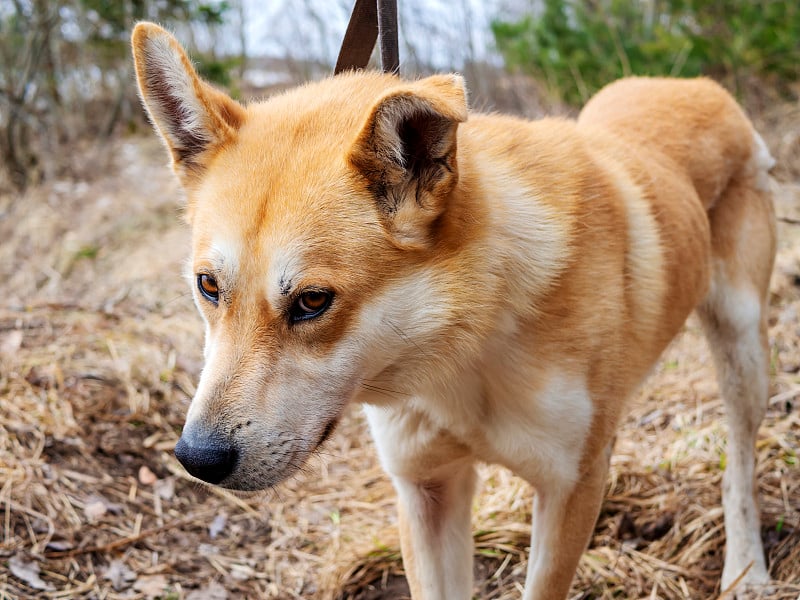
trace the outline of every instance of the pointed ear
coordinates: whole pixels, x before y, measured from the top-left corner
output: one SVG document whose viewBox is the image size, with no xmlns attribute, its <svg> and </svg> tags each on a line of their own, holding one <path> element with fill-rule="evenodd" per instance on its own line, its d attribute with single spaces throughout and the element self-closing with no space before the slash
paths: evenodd
<svg viewBox="0 0 800 600">
<path fill-rule="evenodd" d="M 200 79 L 184 51 L 172 35 L 155 24 L 143 22 L 136 25 L 132 35 L 132 45 L 139 92 L 147 112 L 171 153 L 174 168 L 184 185 L 190 186 L 202 172 L 214 150 L 235 137 L 236 132 L 245 119 L 245 110 L 240 104 Z"/>
<path fill-rule="evenodd" d="M 384 223 L 400 247 L 421 248 L 431 244 L 432 226 L 446 208 L 447 200 L 458 180 L 456 157 L 457 125 L 467 119 L 467 101 L 463 78 L 456 75 L 438 75 L 389 90 L 372 108 L 348 156 L 350 164 L 366 179 L 384 218 Z"/>
</svg>

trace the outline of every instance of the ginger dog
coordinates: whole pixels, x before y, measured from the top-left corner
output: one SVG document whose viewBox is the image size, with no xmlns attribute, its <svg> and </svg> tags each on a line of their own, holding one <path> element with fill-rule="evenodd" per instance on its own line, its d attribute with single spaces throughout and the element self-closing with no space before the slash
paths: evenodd
<svg viewBox="0 0 800 600">
<path fill-rule="evenodd" d="M 443 74 L 415 81 L 366 72 L 342 74 L 245 107 L 200 80 L 176 40 L 157 25 L 142 23 L 132 33 L 140 94 L 188 196 L 187 217 L 192 227 L 192 283 L 196 304 L 206 323 L 205 365 L 175 455 L 199 479 L 234 490 L 263 490 L 291 476 L 331 433 L 348 402 L 363 403 L 378 451 L 399 495 L 402 554 L 414 599 L 470 599 L 473 551 L 469 520 L 477 460 L 505 465 L 534 486 L 532 543 L 524 599 L 564 599 L 601 506 L 615 431 L 629 399 L 692 311 L 697 310 L 713 351 L 729 420 L 728 457 L 723 488 L 727 548 L 721 586 L 769 582 L 762 548 L 754 478 L 754 442 L 766 407 L 768 382 L 767 293 L 775 249 L 774 219 L 766 174 L 774 161 L 734 99 L 710 80 L 626 79 L 608 86 L 590 101 L 575 122 L 556 118 L 532 122 L 513 117 L 469 113 L 463 79 Z"/>
</svg>

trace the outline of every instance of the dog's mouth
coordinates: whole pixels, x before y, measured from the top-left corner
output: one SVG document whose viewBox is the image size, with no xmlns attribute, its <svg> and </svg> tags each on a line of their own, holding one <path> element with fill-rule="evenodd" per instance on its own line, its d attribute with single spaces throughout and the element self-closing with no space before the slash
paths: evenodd
<svg viewBox="0 0 800 600">
<path fill-rule="evenodd" d="M 219 486 L 238 493 L 255 493 L 267 491 L 286 479 L 302 467 L 303 463 L 329 439 L 335 430 L 340 420 L 338 416 L 331 419 L 324 427 L 315 444 L 308 449 L 295 449 L 292 453 L 292 457 L 288 459 L 283 467 L 279 467 L 277 472 L 273 472 L 268 468 L 262 471 L 259 467 L 251 465 L 248 469 L 250 475 L 246 478 L 234 470 L 229 476 L 215 483 Z"/>
</svg>

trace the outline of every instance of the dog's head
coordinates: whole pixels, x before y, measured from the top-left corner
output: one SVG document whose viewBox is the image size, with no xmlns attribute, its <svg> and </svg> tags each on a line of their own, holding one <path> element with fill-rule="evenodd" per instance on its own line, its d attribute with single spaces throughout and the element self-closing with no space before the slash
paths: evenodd
<svg viewBox="0 0 800 600">
<path fill-rule="evenodd" d="M 293 473 L 332 431 L 346 404 L 367 385 L 382 389 L 402 364 L 422 363 L 419 346 L 442 335 L 442 328 L 454 320 L 445 298 L 459 295 L 429 267 L 432 255 L 445 262 L 453 232 L 443 217 L 457 187 L 456 129 L 468 117 L 463 82 L 458 76 L 436 76 L 411 83 L 381 74 L 345 74 L 245 107 L 200 79 L 174 37 L 156 25 L 143 23 L 134 28 L 132 42 L 141 97 L 172 158 L 173 167 L 188 195 L 187 218 L 192 228 L 191 284 L 197 306 L 206 323 L 205 364 L 176 453 L 189 472 L 206 481 L 242 491 L 268 488 Z"/>
</svg>

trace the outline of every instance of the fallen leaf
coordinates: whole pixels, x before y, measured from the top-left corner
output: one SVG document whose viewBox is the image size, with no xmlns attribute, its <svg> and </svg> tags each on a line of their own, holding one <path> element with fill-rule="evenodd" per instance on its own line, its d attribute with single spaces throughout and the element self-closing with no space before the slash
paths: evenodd
<svg viewBox="0 0 800 600">
<path fill-rule="evenodd" d="M 75 547 L 73 543 L 66 540 L 52 540 L 47 543 L 45 549 L 48 551 L 54 551 L 57 552 L 70 550 Z"/>
<path fill-rule="evenodd" d="M 199 555 L 204 557 L 213 556 L 217 555 L 220 551 L 212 544 L 202 543 L 197 547 L 197 551 Z"/>
<path fill-rule="evenodd" d="M 168 589 L 169 583 L 166 577 L 162 575 L 153 575 L 149 576 L 143 576 L 138 578 L 133 585 L 134 590 L 145 596 L 149 600 L 155 600 L 156 598 L 163 597 Z"/>
<path fill-rule="evenodd" d="M 230 568 L 230 573 L 232 578 L 238 581 L 247 581 L 255 576 L 255 570 L 251 567 L 247 565 L 241 564 L 233 564 Z"/>
<path fill-rule="evenodd" d="M 107 510 L 106 505 L 101 499 L 96 499 L 86 503 L 84 507 L 84 514 L 89 522 L 93 523 L 106 514 Z"/>
<path fill-rule="evenodd" d="M 201 588 L 192 591 L 186 596 L 186 600 L 227 600 L 228 596 L 227 590 L 219 583 L 214 580 L 207 585 Z"/>
<path fill-rule="evenodd" d="M 117 559 L 112 561 L 105 570 L 103 577 L 110 581 L 115 591 L 121 591 L 131 586 L 131 583 L 137 579 L 137 574 L 132 570 L 121 560 Z"/>
<path fill-rule="evenodd" d="M 40 578 L 40 567 L 37 562 L 24 560 L 20 555 L 13 555 L 9 560 L 9 567 L 12 574 L 16 577 L 24 582 L 30 587 L 39 590 L 51 591 L 56 590 L 54 586 Z"/>
<path fill-rule="evenodd" d="M 84 512 L 88 518 L 90 514 L 98 514 L 97 518 L 104 515 L 107 512 L 118 516 L 124 512 L 122 505 L 111 502 L 100 494 L 92 494 L 87 498 L 85 507 L 84 508 Z"/>
<path fill-rule="evenodd" d="M 209 527 L 209 535 L 211 539 L 215 539 L 224 529 L 226 525 L 227 521 L 227 514 L 223 512 L 216 515 Z"/>
<path fill-rule="evenodd" d="M 154 483 L 154 492 L 164 500 L 170 500 L 174 497 L 175 489 L 175 481 L 174 477 L 166 477 L 168 478 L 160 479 Z"/>
<path fill-rule="evenodd" d="M 155 484 L 158 478 L 147 466 L 143 465 L 139 468 L 138 477 L 141 484 L 146 485 L 151 485 Z"/>
<path fill-rule="evenodd" d="M 19 350 L 21 346 L 23 338 L 23 334 L 22 330 L 13 330 L 1 336 L 0 337 L 0 355 L 11 356 Z"/>
</svg>

